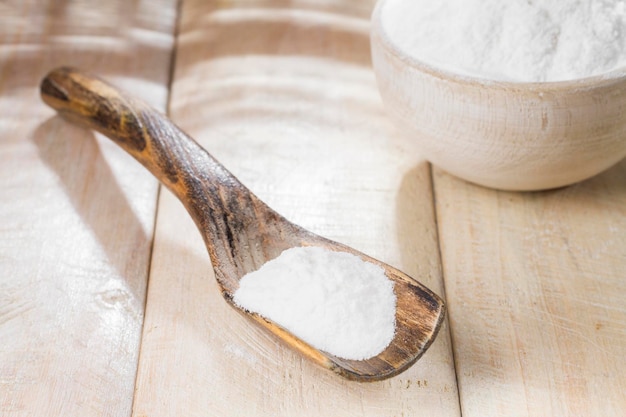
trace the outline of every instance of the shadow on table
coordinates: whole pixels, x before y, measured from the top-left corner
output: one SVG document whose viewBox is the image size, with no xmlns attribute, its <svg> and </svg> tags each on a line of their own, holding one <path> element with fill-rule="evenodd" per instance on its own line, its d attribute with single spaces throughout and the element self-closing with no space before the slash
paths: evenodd
<svg viewBox="0 0 626 417">
<path fill-rule="evenodd" d="M 626 192 L 626 158 L 609 168 L 609 169 L 581 182 L 557 189 L 537 192 L 535 198 L 545 198 L 558 197 L 575 200 L 581 202 L 588 199 L 592 199 L 596 202 L 606 199 L 621 199 Z"/>
<path fill-rule="evenodd" d="M 108 163 L 104 158 L 93 132 L 68 124 L 60 116 L 55 116 L 40 124 L 32 134 L 31 140 L 37 147 L 41 160 L 52 169 L 59 179 L 76 211 L 84 223 L 92 230 L 110 262 L 121 276 L 127 281 L 136 299 L 143 300 L 150 261 L 153 229 L 146 231 L 129 202 L 125 193 L 118 183 Z M 153 213 L 156 212 L 156 187 Z M 116 230 L 124 234 L 112 233 Z M 149 227 L 153 227 L 153 221 Z"/>
</svg>

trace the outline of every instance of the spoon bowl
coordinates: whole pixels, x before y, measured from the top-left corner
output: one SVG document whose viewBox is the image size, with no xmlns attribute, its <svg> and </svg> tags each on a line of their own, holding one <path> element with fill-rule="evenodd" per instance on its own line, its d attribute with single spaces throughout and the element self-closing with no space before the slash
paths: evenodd
<svg viewBox="0 0 626 417">
<path fill-rule="evenodd" d="M 381 380 L 395 375 L 407 369 L 423 354 L 433 341 L 443 320 L 445 308 L 441 299 L 427 288 L 400 271 L 349 247 L 317 235 L 289 221 L 262 202 L 196 142 L 177 127 L 165 116 L 141 101 L 127 95 L 101 79 L 72 68 L 62 67 L 51 71 L 41 82 L 41 95 L 43 100 L 67 120 L 98 131 L 110 138 L 142 164 L 180 199 L 195 222 L 205 242 L 221 292 L 230 305 L 312 361 L 349 379 L 363 381 Z M 289 247 L 315 246 L 334 251 L 348 252 L 383 268 L 387 277 L 393 281 L 397 301 L 396 314 L 396 330 L 393 340 L 380 354 L 366 360 L 347 360 L 314 348 L 272 321 L 242 309 L 233 302 L 233 295 L 239 287 L 239 280 L 248 273 L 256 270 Z"/>
</svg>

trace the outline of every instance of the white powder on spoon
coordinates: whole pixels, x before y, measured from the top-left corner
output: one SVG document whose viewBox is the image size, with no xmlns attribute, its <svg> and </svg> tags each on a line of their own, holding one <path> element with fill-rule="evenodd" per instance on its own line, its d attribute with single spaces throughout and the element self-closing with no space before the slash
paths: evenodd
<svg viewBox="0 0 626 417">
<path fill-rule="evenodd" d="M 415 59 L 448 71 L 481 78 L 526 82 L 559 81 L 598 75 L 626 65 L 626 9 L 625 0 L 387 0 L 381 10 L 381 23 L 390 40 Z"/>
<path fill-rule="evenodd" d="M 300 247 L 286 250 L 276 258 L 264 264 L 260 269 L 244 276 L 240 281 L 240 286 L 234 295 L 234 302 L 241 307 L 272 320 L 315 348 L 345 359 L 363 360 L 375 356 L 384 350 L 394 337 L 395 329 L 396 297 L 393 290 L 393 282 L 387 278 L 382 268 L 348 253 L 330 251 L 316 247 Z"/>
</svg>

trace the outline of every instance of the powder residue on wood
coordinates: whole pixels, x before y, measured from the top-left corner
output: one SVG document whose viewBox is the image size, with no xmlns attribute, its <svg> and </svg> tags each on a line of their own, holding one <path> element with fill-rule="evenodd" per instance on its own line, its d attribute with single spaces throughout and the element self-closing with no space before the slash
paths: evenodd
<svg viewBox="0 0 626 417">
<path fill-rule="evenodd" d="M 381 12 L 381 19 L 384 29 L 391 41 L 412 57 L 435 67 L 469 76 L 499 80 L 533 82 L 569 80 L 602 74 L 626 65 L 626 9 L 624 0 L 387 0 Z"/>
<path fill-rule="evenodd" d="M 290 248 L 275 259 L 266 263 L 258 270 L 248 274 L 241 279 L 239 288 L 234 295 L 235 303 L 245 309 L 259 314 L 279 324 L 315 348 L 345 359 L 361 360 L 375 356 L 384 350 L 393 338 L 395 331 L 396 298 L 392 281 L 387 278 L 383 269 L 379 266 L 347 253 L 331 251 L 315 247 Z"/>
</svg>

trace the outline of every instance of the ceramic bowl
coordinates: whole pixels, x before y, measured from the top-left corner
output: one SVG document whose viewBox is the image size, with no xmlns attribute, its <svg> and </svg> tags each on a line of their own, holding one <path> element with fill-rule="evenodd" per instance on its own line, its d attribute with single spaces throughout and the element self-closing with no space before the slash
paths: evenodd
<svg viewBox="0 0 626 417">
<path fill-rule="evenodd" d="M 390 41 L 381 22 L 381 11 L 387 0 L 380 0 L 372 16 L 371 37 L 372 60 L 380 93 L 389 113 L 406 133 L 408 140 L 415 141 L 422 156 L 438 167 L 468 181 L 492 188 L 511 190 L 536 190 L 560 187 L 580 181 L 602 172 L 626 156 L 626 68 L 603 75 L 570 81 L 532 83 L 495 81 L 464 76 L 435 68 L 409 56 Z"/>
</svg>

